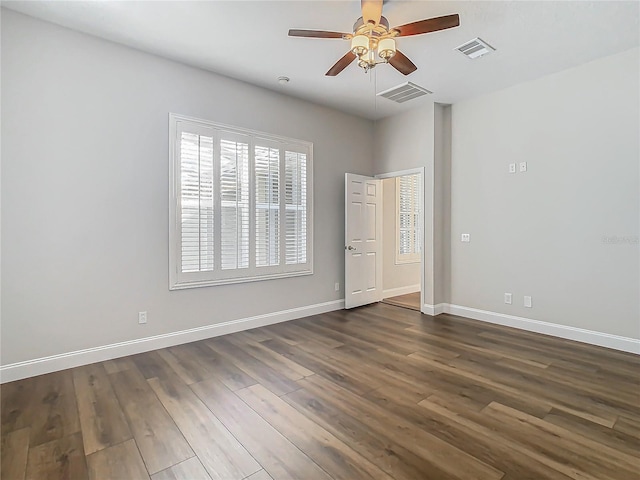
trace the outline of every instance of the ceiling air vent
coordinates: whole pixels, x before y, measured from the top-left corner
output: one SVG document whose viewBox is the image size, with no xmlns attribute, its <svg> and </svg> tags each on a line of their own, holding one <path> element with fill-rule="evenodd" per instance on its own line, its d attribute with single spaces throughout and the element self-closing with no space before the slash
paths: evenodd
<svg viewBox="0 0 640 480">
<path fill-rule="evenodd" d="M 377 95 L 388 99 L 398 103 L 403 103 L 421 96 L 434 93 L 411 82 L 407 82 L 379 93 Z"/>
<path fill-rule="evenodd" d="M 459 51 L 470 59 L 474 59 L 485 55 L 496 50 L 480 38 L 476 38 L 456 48 Z"/>
</svg>

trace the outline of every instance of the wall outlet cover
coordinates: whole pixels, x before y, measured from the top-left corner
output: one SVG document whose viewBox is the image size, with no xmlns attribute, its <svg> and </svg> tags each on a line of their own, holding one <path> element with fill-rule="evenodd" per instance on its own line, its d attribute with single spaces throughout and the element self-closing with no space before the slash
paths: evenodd
<svg viewBox="0 0 640 480">
<path fill-rule="evenodd" d="M 504 296 L 504 303 L 507 304 L 512 304 L 512 294 L 510 293 L 505 293 Z"/>
<path fill-rule="evenodd" d="M 510 164 L 509 165 L 509 173 L 516 173 L 517 169 L 516 168 L 516 163 L 512 163 Z"/>
<path fill-rule="evenodd" d="M 466 243 L 470 242 L 470 234 L 462 234 L 461 237 L 461 242 L 465 242 Z"/>
<path fill-rule="evenodd" d="M 530 296 L 524 296 L 524 307 L 531 308 L 532 308 L 532 297 Z"/>
<path fill-rule="evenodd" d="M 519 171 L 522 172 L 526 172 L 527 170 L 527 162 L 520 162 L 519 167 Z"/>
</svg>

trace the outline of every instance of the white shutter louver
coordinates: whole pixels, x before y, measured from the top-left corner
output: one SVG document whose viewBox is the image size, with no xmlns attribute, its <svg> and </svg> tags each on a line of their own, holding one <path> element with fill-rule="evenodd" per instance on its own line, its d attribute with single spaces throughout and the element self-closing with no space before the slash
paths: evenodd
<svg viewBox="0 0 640 480">
<path fill-rule="evenodd" d="M 214 219 L 213 198 L 213 138 L 193 133 L 182 132 L 180 147 L 180 169 L 181 183 L 180 187 L 181 227 L 181 242 L 182 260 L 181 267 L 183 272 L 211 271 L 214 267 L 214 234 L 213 223 Z"/>
<path fill-rule="evenodd" d="M 220 144 L 220 186 L 221 208 L 221 266 L 223 270 L 228 269 L 249 268 L 249 144 L 221 139 Z"/>
<path fill-rule="evenodd" d="M 396 181 L 397 197 L 397 227 L 398 233 L 397 240 L 396 259 L 397 263 L 418 261 L 421 248 L 421 243 L 419 223 L 420 219 L 420 176 L 417 174 L 397 177 Z"/>
<path fill-rule="evenodd" d="M 170 114 L 170 269 L 169 275 L 170 289 L 178 289 L 312 274 L 312 144 L 305 142 L 217 124 L 211 122 Z"/>
<path fill-rule="evenodd" d="M 305 263 L 307 255 L 306 248 L 307 237 L 306 233 L 307 227 L 307 220 L 306 216 L 307 208 L 306 201 L 307 197 L 306 190 L 307 177 L 306 164 L 306 154 L 297 152 L 285 151 L 285 246 L 286 264 L 292 264 Z"/>
<path fill-rule="evenodd" d="M 280 149 L 256 145 L 255 150 L 255 222 L 256 236 L 255 240 L 256 254 L 256 266 L 260 267 L 267 266 L 279 265 L 280 259 Z"/>
</svg>

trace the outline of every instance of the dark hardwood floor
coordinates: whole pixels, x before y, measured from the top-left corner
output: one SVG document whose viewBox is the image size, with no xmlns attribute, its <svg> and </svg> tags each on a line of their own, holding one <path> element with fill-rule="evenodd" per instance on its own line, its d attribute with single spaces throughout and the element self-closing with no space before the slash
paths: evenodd
<svg viewBox="0 0 640 480">
<path fill-rule="evenodd" d="M 402 479 L 525 480 L 558 479 L 595 480 L 640 478 L 640 357 L 633 355 L 446 315 L 433 318 L 407 309 L 378 304 L 349 311 L 340 311 L 4 384 L 1 389 L 2 479 L 192 479 L 309 480 Z"/>
</svg>

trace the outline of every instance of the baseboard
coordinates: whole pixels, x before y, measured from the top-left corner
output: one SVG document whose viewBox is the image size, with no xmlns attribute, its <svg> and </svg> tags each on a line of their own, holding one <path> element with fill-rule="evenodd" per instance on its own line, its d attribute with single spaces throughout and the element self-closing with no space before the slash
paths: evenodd
<svg viewBox="0 0 640 480">
<path fill-rule="evenodd" d="M 434 305 L 427 304 L 423 304 L 422 313 L 432 316 L 438 315 L 442 313 L 445 313 L 445 309 L 447 305 L 448 304 L 441 303 L 440 304 Z"/>
<path fill-rule="evenodd" d="M 411 293 L 420 292 L 421 288 L 420 283 L 416 285 L 412 285 L 404 287 L 395 288 L 391 289 L 383 290 L 382 295 L 383 293 L 383 299 L 396 296 L 409 294 Z"/>
<path fill-rule="evenodd" d="M 123 342 L 56 355 L 0 366 L 0 383 L 4 383 L 30 377 L 125 356 L 177 345 L 282 322 L 313 315 L 319 314 L 344 308 L 344 299 L 285 310 L 226 322 Z"/>
<path fill-rule="evenodd" d="M 630 353 L 640 354 L 640 339 L 636 339 L 562 325 L 521 317 L 488 311 L 452 304 L 439 304 L 435 306 L 424 305 L 424 309 L 432 306 L 434 313 L 422 312 L 431 315 L 437 315 L 436 311 L 441 307 L 440 313 L 447 313 L 477 320 L 489 323 L 501 325 L 562 338 Z"/>
</svg>

